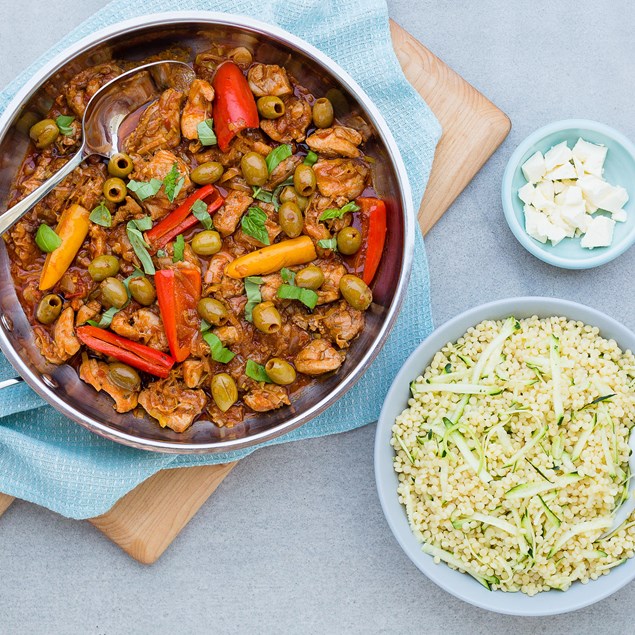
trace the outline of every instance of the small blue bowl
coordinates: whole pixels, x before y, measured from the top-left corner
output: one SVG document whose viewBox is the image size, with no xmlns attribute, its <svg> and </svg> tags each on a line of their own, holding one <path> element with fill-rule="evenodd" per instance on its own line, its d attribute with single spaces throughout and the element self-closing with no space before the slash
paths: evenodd
<svg viewBox="0 0 635 635">
<path fill-rule="evenodd" d="M 603 124 L 588 120 L 571 119 L 555 122 L 537 130 L 522 141 L 512 155 L 505 170 L 502 183 L 502 204 L 506 220 L 511 230 L 520 243 L 533 255 L 551 265 L 569 269 L 585 269 L 600 266 L 618 257 L 635 243 L 635 145 L 619 132 Z M 525 230 L 523 203 L 518 196 L 518 191 L 526 182 L 521 170 L 523 163 L 537 151 L 544 153 L 557 144 L 566 141 L 571 148 L 580 137 L 589 142 L 606 146 L 608 151 L 604 167 L 604 179 L 613 185 L 620 185 L 628 190 L 629 200 L 625 206 L 628 217 L 626 221 L 616 223 L 612 245 L 587 250 L 580 246 L 580 238 L 565 238 L 555 247 L 549 242 L 543 244 L 528 235 Z"/>
</svg>

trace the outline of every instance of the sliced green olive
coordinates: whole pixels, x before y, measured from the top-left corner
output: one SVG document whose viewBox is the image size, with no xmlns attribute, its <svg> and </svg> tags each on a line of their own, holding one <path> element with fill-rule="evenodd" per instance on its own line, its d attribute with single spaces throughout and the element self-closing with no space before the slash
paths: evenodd
<svg viewBox="0 0 635 635">
<path fill-rule="evenodd" d="M 115 255 L 101 255 L 92 260 L 88 267 L 88 271 L 92 279 L 96 282 L 101 282 L 107 278 L 116 276 L 120 268 L 120 261 Z"/>
<path fill-rule="evenodd" d="M 278 211 L 278 217 L 280 226 L 286 235 L 290 238 L 296 238 L 300 235 L 304 226 L 304 220 L 300 209 L 296 203 L 288 201 L 281 204 Z"/>
<path fill-rule="evenodd" d="M 212 377 L 210 386 L 213 400 L 221 411 L 225 412 L 238 400 L 238 391 L 234 380 L 228 373 L 219 373 Z"/>
<path fill-rule="evenodd" d="M 124 177 L 131 173 L 134 167 L 133 162 L 130 156 L 124 153 L 115 153 L 109 160 L 107 168 L 110 175 L 114 177 Z"/>
<path fill-rule="evenodd" d="M 204 230 L 195 235 L 192 241 L 191 246 L 194 253 L 200 256 L 210 256 L 219 252 L 222 247 L 222 239 L 219 233 L 213 230 Z"/>
<path fill-rule="evenodd" d="M 334 118 L 334 113 L 332 103 L 326 98 L 321 98 L 316 100 L 313 106 L 312 111 L 313 122 L 317 128 L 327 128 L 332 125 Z"/>
<path fill-rule="evenodd" d="M 122 363 L 114 362 L 108 365 L 108 377 L 114 384 L 123 389 L 132 392 L 138 391 L 141 385 L 141 380 L 138 372 L 132 367 Z"/>
<path fill-rule="evenodd" d="M 282 323 L 280 314 L 272 302 L 266 301 L 258 304 L 253 308 L 252 315 L 254 325 L 261 331 L 268 334 L 276 332 L 280 330 Z"/>
<path fill-rule="evenodd" d="M 149 306 L 153 304 L 156 299 L 156 291 L 154 286 L 148 278 L 144 276 L 136 276 L 128 281 L 128 287 L 130 294 L 135 301 L 144 306 Z"/>
<path fill-rule="evenodd" d="M 299 195 L 296 191 L 292 186 L 285 186 L 282 190 L 279 196 L 280 203 L 288 202 L 292 202 L 299 206 L 301 211 L 304 211 L 308 205 L 308 198 L 303 196 Z"/>
<path fill-rule="evenodd" d="M 120 178 L 114 177 L 106 180 L 103 186 L 103 193 L 106 199 L 111 202 L 118 203 L 124 201 L 127 193 L 127 188 L 125 182 Z"/>
<path fill-rule="evenodd" d="M 61 297 L 55 294 L 48 294 L 41 299 L 36 310 L 36 317 L 39 322 L 47 325 L 52 323 L 57 319 L 61 312 L 63 303 Z"/>
<path fill-rule="evenodd" d="M 315 191 L 316 185 L 316 177 L 312 167 L 304 164 L 301 164 L 296 167 L 293 178 L 295 190 L 302 196 L 307 197 L 311 195 Z"/>
<path fill-rule="evenodd" d="M 197 305 L 197 311 L 200 317 L 213 326 L 222 326 L 228 321 L 228 312 L 224 304 L 219 300 L 209 297 L 205 297 L 200 299 Z"/>
<path fill-rule="evenodd" d="M 222 164 L 218 162 L 206 162 L 196 167 L 191 173 L 190 176 L 191 181 L 199 185 L 211 184 L 216 182 L 220 179 L 224 172 L 224 168 Z"/>
<path fill-rule="evenodd" d="M 261 116 L 267 119 L 276 119 L 282 116 L 285 112 L 285 106 L 282 100 L 276 96 L 263 96 L 258 99 L 257 104 L 258 111 Z"/>
<path fill-rule="evenodd" d="M 295 279 L 296 286 L 309 289 L 315 290 L 319 289 L 324 282 L 325 278 L 322 269 L 314 265 L 310 265 L 297 272 Z"/>
<path fill-rule="evenodd" d="M 125 285 L 119 279 L 112 277 L 108 277 L 102 281 L 100 285 L 102 304 L 104 304 L 107 308 L 114 307 L 118 309 L 122 308 L 128 301 L 128 294 Z"/>
<path fill-rule="evenodd" d="M 56 123 L 53 119 L 44 119 L 35 124 L 30 128 L 29 135 L 38 149 L 43 149 L 52 144 L 56 140 L 59 135 L 59 129 Z"/>
<path fill-rule="evenodd" d="M 364 311 L 369 307 L 372 302 L 372 293 L 370 289 L 363 280 L 356 276 L 350 274 L 346 274 L 340 279 L 339 288 L 344 298 L 350 306 L 357 310 Z"/>
<path fill-rule="evenodd" d="M 296 378 L 296 372 L 293 366 L 285 360 L 280 358 L 270 358 L 265 365 L 265 370 L 270 379 L 275 383 L 279 385 L 288 385 L 294 382 Z"/>
<path fill-rule="evenodd" d="M 241 159 L 241 169 L 246 182 L 250 185 L 255 186 L 261 186 L 265 184 L 268 178 L 268 168 L 264 157 L 256 152 L 247 152 Z"/>
<path fill-rule="evenodd" d="M 345 227 L 338 232 L 337 237 L 337 244 L 339 252 L 345 255 L 351 255 L 356 253 L 360 249 L 362 242 L 361 233 L 356 228 L 348 226 L 350 227 Z"/>
</svg>

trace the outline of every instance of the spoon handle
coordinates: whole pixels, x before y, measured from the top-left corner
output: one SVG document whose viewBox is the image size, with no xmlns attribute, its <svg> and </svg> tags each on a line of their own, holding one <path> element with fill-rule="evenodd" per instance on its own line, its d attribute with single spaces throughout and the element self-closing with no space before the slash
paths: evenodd
<svg viewBox="0 0 635 635">
<path fill-rule="evenodd" d="M 81 148 L 63 167 L 27 196 L 0 216 L 0 236 L 8 230 L 27 212 L 57 185 L 62 180 L 72 172 L 83 161 L 85 157 Z"/>
</svg>

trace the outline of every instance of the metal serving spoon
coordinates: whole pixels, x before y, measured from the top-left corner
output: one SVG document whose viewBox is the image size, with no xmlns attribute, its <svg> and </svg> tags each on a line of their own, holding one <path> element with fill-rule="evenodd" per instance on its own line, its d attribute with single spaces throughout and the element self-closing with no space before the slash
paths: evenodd
<svg viewBox="0 0 635 635">
<path fill-rule="evenodd" d="M 95 93 L 86 106 L 82 121 L 82 145 L 76 154 L 58 171 L 31 193 L 0 216 L 0 235 L 12 227 L 16 222 L 88 157 L 95 154 L 108 158 L 118 152 L 119 141 L 118 134 L 119 128 L 126 117 L 144 105 L 156 99 L 161 92 L 167 88 L 186 89 L 195 77 L 194 71 L 183 62 L 171 61 L 160 61 L 142 65 L 120 75 L 104 85 Z"/>
</svg>

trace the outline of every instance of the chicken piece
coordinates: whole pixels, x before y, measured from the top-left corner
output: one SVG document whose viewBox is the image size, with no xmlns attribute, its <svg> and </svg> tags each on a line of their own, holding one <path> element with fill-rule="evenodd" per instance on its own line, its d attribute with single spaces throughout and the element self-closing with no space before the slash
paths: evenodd
<svg viewBox="0 0 635 635">
<path fill-rule="evenodd" d="M 287 96 L 282 99 L 285 106 L 285 112 L 281 117 L 272 120 L 266 119 L 261 120 L 260 125 L 261 129 L 272 139 L 281 143 L 298 142 L 304 141 L 306 137 L 306 131 L 312 120 L 312 111 L 311 107 L 307 101 L 291 96 Z"/>
<path fill-rule="evenodd" d="M 264 187 L 264 189 L 273 191 L 277 186 L 293 175 L 295 169 L 303 160 L 303 155 L 295 154 L 285 159 L 278 164 L 270 174 L 267 182 Z"/>
<path fill-rule="evenodd" d="M 290 405 L 290 403 L 286 388 L 276 385 L 266 384 L 261 387 L 253 389 L 248 393 L 244 395 L 243 400 L 248 407 L 257 412 L 264 412 L 276 409 L 286 405 Z"/>
<path fill-rule="evenodd" d="M 76 327 L 86 323 L 89 320 L 95 319 L 101 311 L 101 304 L 96 300 L 91 300 L 80 307 L 77 311 L 75 318 Z"/>
<path fill-rule="evenodd" d="M 186 197 L 192 186 L 189 176 L 189 169 L 183 160 L 167 150 L 160 150 L 146 161 L 140 157 L 133 157 L 135 169 L 131 175 L 133 180 L 148 182 L 153 178 L 163 180 L 170 171 L 175 163 L 180 174 L 184 179 L 183 185 L 174 201 L 170 202 L 162 187 L 155 195 L 146 199 L 141 203 L 151 215 L 153 220 L 161 219 L 174 207 L 181 203 Z"/>
<path fill-rule="evenodd" d="M 322 269 L 325 279 L 321 287 L 317 290 L 318 298 L 318 305 L 320 305 L 335 301 L 340 297 L 339 283 L 343 275 L 347 273 L 343 264 L 337 260 L 333 259 L 316 260 L 314 264 Z"/>
<path fill-rule="evenodd" d="M 339 305 L 328 310 L 322 322 L 325 333 L 339 348 L 348 348 L 350 341 L 354 339 L 364 328 L 365 320 L 364 313 L 353 308 L 343 300 Z"/>
<path fill-rule="evenodd" d="M 221 251 L 211 257 L 204 279 L 205 284 L 218 285 L 220 284 L 224 275 L 225 268 L 230 262 L 234 260 L 233 256 L 227 252 Z"/>
<path fill-rule="evenodd" d="M 278 223 L 278 214 L 273 205 L 259 201 L 258 206 L 267 214 L 267 219 L 264 224 L 269 238 L 269 244 L 273 244 L 277 236 L 281 233 L 282 229 Z M 262 248 L 264 245 L 257 239 L 247 234 L 241 229 L 236 232 L 234 239 L 236 243 L 244 247 L 249 251 Z"/>
<path fill-rule="evenodd" d="M 71 307 L 67 307 L 62 312 L 55 324 L 53 335 L 58 355 L 63 361 L 67 360 L 80 350 L 81 344 L 75 333 L 75 313 Z"/>
<path fill-rule="evenodd" d="M 323 196 L 331 198 L 343 197 L 349 200 L 356 198 L 363 192 L 370 172 L 366 164 L 361 161 L 339 158 L 337 159 L 326 159 L 318 161 L 313 167 L 316 177 L 318 190 Z"/>
<path fill-rule="evenodd" d="M 236 344 L 241 341 L 242 334 L 242 330 L 235 326 L 229 326 L 221 326 L 213 329 L 213 333 L 220 339 L 224 346 L 231 346 Z"/>
<path fill-rule="evenodd" d="M 169 87 L 161 95 L 159 99 L 148 106 L 141 116 L 136 127 L 125 140 L 124 145 L 127 153 L 143 155 L 151 154 L 161 149 L 174 148 L 179 144 L 181 139 L 180 130 L 180 110 L 184 97 L 183 93 Z"/>
<path fill-rule="evenodd" d="M 243 155 L 253 151 L 266 157 L 273 148 L 273 145 L 267 142 L 262 131 L 258 129 L 244 129 L 237 134 L 235 138 L 231 141 L 228 152 L 222 152 L 218 146 L 212 146 L 201 151 L 195 153 L 194 157 L 199 164 L 210 161 L 220 162 L 226 168 L 237 167 Z"/>
<path fill-rule="evenodd" d="M 364 118 L 355 112 L 347 112 L 338 117 L 338 120 L 345 126 L 353 129 L 361 135 L 363 142 L 367 142 L 373 134 L 373 129 Z"/>
<path fill-rule="evenodd" d="M 325 224 L 319 220 L 320 215 L 329 207 L 333 207 L 331 199 L 321 196 L 318 192 L 311 197 L 304 215 L 304 232 L 315 241 L 331 238 L 331 234 Z"/>
<path fill-rule="evenodd" d="M 274 340 L 275 343 L 271 352 L 273 356 L 283 357 L 296 355 L 311 341 L 311 337 L 307 331 L 292 323 L 288 322 L 283 322 L 281 329 L 274 334 L 269 336 L 269 341 Z"/>
<path fill-rule="evenodd" d="M 207 403 L 207 399 L 204 392 L 199 389 L 187 389 L 182 382 L 174 377 L 170 377 L 154 382 L 140 392 L 138 399 L 139 403 L 149 415 L 156 419 L 162 427 L 168 427 L 177 432 L 181 433 L 191 426 L 194 420 L 202 411 Z"/>
<path fill-rule="evenodd" d="M 181 368 L 183 376 L 183 380 L 186 387 L 191 389 L 198 388 L 202 381 L 205 370 L 205 363 L 200 359 L 187 359 L 181 364 Z"/>
<path fill-rule="evenodd" d="M 216 295 L 222 300 L 232 298 L 244 294 L 244 284 L 242 280 L 231 278 L 224 274 L 225 268 L 234 258 L 226 252 L 219 252 L 212 257 L 209 262 L 208 268 L 205 274 L 204 281 L 206 285 L 205 293 L 212 293 Z"/>
<path fill-rule="evenodd" d="M 133 249 L 126 232 L 126 224 L 121 224 L 112 229 L 109 242 L 112 254 L 116 255 L 122 259 L 124 264 L 130 269 L 133 265 L 138 267 L 141 265 Z"/>
<path fill-rule="evenodd" d="M 35 242 L 36 229 L 37 225 L 30 226 L 31 224 L 26 218 L 16 224 L 8 231 L 7 236 L 9 240 L 7 241 L 11 257 L 12 268 L 19 264 L 21 268 L 25 268 L 36 261 L 42 253 Z"/>
<path fill-rule="evenodd" d="M 99 256 L 107 253 L 108 234 L 105 228 L 96 224 L 92 223 L 89 226 L 87 250 L 92 260 Z"/>
<path fill-rule="evenodd" d="M 134 309 L 134 305 L 131 306 L 116 313 L 111 324 L 111 329 L 116 333 L 131 340 L 143 343 L 157 350 L 165 352 L 169 351 L 169 346 L 161 318 L 149 308 Z"/>
<path fill-rule="evenodd" d="M 260 287 L 260 290 L 262 301 L 269 301 L 278 303 L 283 301 L 276 297 L 279 288 L 283 283 L 282 277 L 279 273 L 275 273 L 261 276 L 263 283 Z"/>
<path fill-rule="evenodd" d="M 118 206 L 112 220 L 112 227 L 116 226 L 122 223 L 127 223 L 129 220 L 142 217 L 144 214 L 143 210 L 139 204 L 130 196 L 126 196 L 124 203 Z"/>
<path fill-rule="evenodd" d="M 125 390 L 111 381 L 108 373 L 108 366 L 105 362 L 86 357 L 80 366 L 79 373 L 80 379 L 92 386 L 99 392 L 103 390 L 112 397 L 115 402 L 114 408 L 117 412 L 122 413 L 128 412 L 134 409 L 138 403 L 138 393 L 134 391 Z"/>
<path fill-rule="evenodd" d="M 114 63 L 110 62 L 88 68 L 75 75 L 62 89 L 68 104 L 79 118 L 83 117 L 85 109 L 91 97 L 104 85 L 122 73 L 122 69 Z"/>
<path fill-rule="evenodd" d="M 216 404 L 212 402 L 208 407 L 208 412 L 210 420 L 217 426 L 220 428 L 232 428 L 242 422 L 245 416 L 245 408 L 241 405 L 233 405 L 225 412 L 221 411 Z"/>
<path fill-rule="evenodd" d="M 247 76 L 248 82 L 251 90 L 256 97 L 269 96 L 267 95 L 278 96 L 290 95 L 293 91 L 292 87 L 285 68 L 276 65 L 254 64 L 249 70 Z"/>
<path fill-rule="evenodd" d="M 307 138 L 306 142 L 310 149 L 325 157 L 344 157 L 355 158 L 360 156 L 360 152 L 357 146 L 362 142 L 362 137 L 360 133 L 351 128 L 340 126 L 317 130 Z"/>
<path fill-rule="evenodd" d="M 230 235 L 235 231 L 244 213 L 253 202 L 253 198 L 246 193 L 232 189 L 228 194 L 222 207 L 214 214 L 214 228 L 224 237 Z"/>
<path fill-rule="evenodd" d="M 309 375 L 314 376 L 337 370 L 342 365 L 342 357 L 331 345 L 326 339 L 314 339 L 295 356 L 295 366 L 297 371 Z"/>
<path fill-rule="evenodd" d="M 206 81 L 201 79 L 194 79 L 190 87 L 188 97 L 181 116 L 181 131 L 183 136 L 188 139 L 193 140 L 198 139 L 198 133 L 197 126 L 211 116 L 212 104 L 214 97 L 214 90 L 210 84 Z"/>
</svg>

